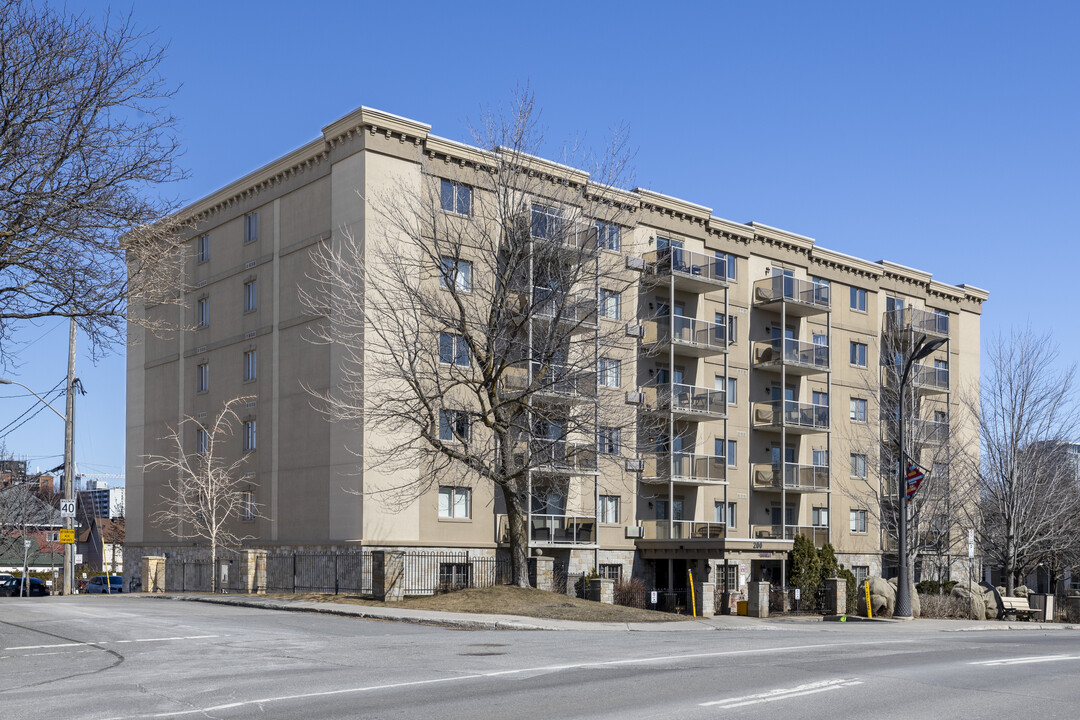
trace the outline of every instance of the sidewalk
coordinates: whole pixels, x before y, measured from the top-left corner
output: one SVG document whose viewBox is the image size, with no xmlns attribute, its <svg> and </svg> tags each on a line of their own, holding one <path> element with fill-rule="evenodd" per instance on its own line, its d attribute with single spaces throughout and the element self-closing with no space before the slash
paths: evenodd
<svg viewBox="0 0 1080 720">
<path fill-rule="evenodd" d="M 824 624 L 819 616 L 781 616 L 762 619 L 739 616 L 719 616 L 680 621 L 637 623 L 576 621 L 509 615 L 460 613 L 377 606 L 371 606 L 272 598 L 255 595 L 220 595 L 168 593 L 160 595 L 148 595 L 140 593 L 124 597 L 199 602 L 282 611 L 317 613 L 386 621 L 434 625 L 459 629 L 480 630 L 519 630 L 633 632 L 692 632 L 733 630 L 752 631 L 799 631 L 823 629 Z M 883 620 L 873 624 L 887 625 L 891 628 L 911 628 L 923 631 L 958 632 L 1017 630 L 1037 631 L 1058 630 L 1080 630 L 1080 625 L 1047 623 L 922 619 L 910 622 Z M 844 624 L 830 623 L 830 630 L 843 628 Z M 860 622 L 851 625 L 865 627 L 872 623 Z"/>
</svg>

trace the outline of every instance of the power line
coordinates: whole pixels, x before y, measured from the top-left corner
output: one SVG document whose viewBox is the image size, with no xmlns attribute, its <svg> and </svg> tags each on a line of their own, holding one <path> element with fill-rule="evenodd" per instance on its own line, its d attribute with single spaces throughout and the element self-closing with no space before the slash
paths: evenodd
<svg viewBox="0 0 1080 720">
<path fill-rule="evenodd" d="M 0 429 L 0 438 L 6 437 L 9 434 L 20 427 L 40 413 L 46 407 L 45 402 L 47 402 L 50 396 L 57 392 L 61 385 L 66 382 L 66 378 L 63 378 L 50 390 L 43 396 L 44 402 L 39 402 L 32 405 L 7 425 Z M 32 411 L 34 412 L 28 417 L 25 416 Z M 60 394 L 64 393 L 61 389 Z"/>
</svg>

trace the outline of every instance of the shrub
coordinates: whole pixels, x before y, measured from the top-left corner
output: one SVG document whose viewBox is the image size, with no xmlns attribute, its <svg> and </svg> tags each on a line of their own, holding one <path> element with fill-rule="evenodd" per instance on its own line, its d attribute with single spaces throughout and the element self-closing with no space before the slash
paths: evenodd
<svg viewBox="0 0 1080 720">
<path fill-rule="evenodd" d="M 969 599 L 950 595 L 928 594 L 920 593 L 919 598 L 921 609 L 921 617 L 944 619 L 950 618 L 965 619 L 969 618 L 971 609 Z"/>
<path fill-rule="evenodd" d="M 856 614 L 858 606 L 858 594 L 859 590 L 855 575 L 841 564 L 837 572 L 837 576 L 846 580 L 846 612 L 849 614 Z"/>
<path fill-rule="evenodd" d="M 646 608 L 648 604 L 648 590 L 643 580 L 639 578 L 629 578 L 631 579 L 621 580 L 614 584 L 613 594 L 614 604 L 617 605 L 642 609 Z"/>
<path fill-rule="evenodd" d="M 941 594 L 948 595 L 957 583 L 954 581 L 947 581 L 940 583 L 935 580 L 924 580 L 915 585 L 916 591 L 921 595 L 937 595 Z"/>
</svg>

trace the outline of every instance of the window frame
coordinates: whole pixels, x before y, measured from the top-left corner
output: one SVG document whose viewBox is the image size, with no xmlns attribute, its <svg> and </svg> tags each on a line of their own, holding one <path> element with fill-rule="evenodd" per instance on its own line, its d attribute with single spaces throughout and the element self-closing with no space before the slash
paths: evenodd
<svg viewBox="0 0 1080 720">
<path fill-rule="evenodd" d="M 459 334 L 444 331 L 439 333 L 439 361 L 440 365 L 448 366 L 467 367 L 471 367 L 471 355 L 464 340 L 464 336 Z M 449 360 L 445 359 L 443 351 L 445 342 L 449 341 Z"/>
<path fill-rule="evenodd" d="M 562 209 L 555 206 L 551 206 L 536 202 L 532 202 L 530 209 L 530 238 L 541 240 L 557 240 L 562 230 L 562 225 L 564 221 Z M 542 223 L 537 221 L 542 218 Z"/>
<path fill-rule="evenodd" d="M 209 326 L 209 296 L 203 296 L 197 299 L 196 308 L 196 327 L 199 329 L 205 328 Z"/>
<path fill-rule="evenodd" d="M 849 533 L 852 534 L 864 535 L 868 534 L 868 511 L 865 509 L 849 509 Z"/>
<path fill-rule="evenodd" d="M 258 240 L 258 212 L 254 211 L 249 213 L 245 214 L 244 241 L 244 245 L 249 244 Z"/>
<path fill-rule="evenodd" d="M 440 408 L 439 415 L 438 438 L 440 442 L 448 443 L 463 444 L 471 442 L 471 419 L 469 413 L 463 410 L 450 408 Z"/>
<path fill-rule="evenodd" d="M 251 418 L 243 421 L 243 452 L 254 452 L 257 448 L 257 423 L 255 418 Z"/>
<path fill-rule="evenodd" d="M 440 207 L 442 211 L 464 217 L 471 217 L 472 211 L 472 186 L 461 182 L 440 178 Z M 449 188 L 449 206 L 447 208 L 447 192 Z M 463 197 L 465 201 L 465 209 L 461 210 Z"/>
<path fill-rule="evenodd" d="M 621 227 L 614 223 L 597 220 L 595 222 L 595 229 L 597 237 L 597 244 L 600 249 L 616 252 L 621 251 Z"/>
<path fill-rule="evenodd" d="M 850 422 L 865 424 L 868 422 L 868 400 L 864 398 L 849 397 L 849 418 Z"/>
<path fill-rule="evenodd" d="M 849 477 L 861 479 L 866 479 L 868 476 L 867 466 L 868 458 L 866 454 L 860 453 L 850 453 L 849 468 Z"/>
<path fill-rule="evenodd" d="M 204 361 L 197 364 L 196 375 L 196 393 L 205 393 L 209 391 L 210 380 L 209 373 L 209 361 Z"/>
<path fill-rule="evenodd" d="M 723 259 L 725 263 L 725 277 L 730 282 L 738 282 L 737 271 L 737 258 L 734 254 L 720 251 L 714 251 L 714 259 Z"/>
<path fill-rule="evenodd" d="M 599 295 L 599 313 L 600 317 L 608 319 L 617 320 L 621 319 L 621 292 L 605 288 L 600 288 Z M 609 313 L 609 309 L 614 311 Z"/>
<path fill-rule="evenodd" d="M 863 368 L 868 367 L 869 356 L 867 343 L 852 340 L 850 343 L 850 351 L 849 362 L 851 366 Z"/>
<path fill-rule="evenodd" d="M 440 261 L 440 277 L 439 281 L 440 287 L 449 289 L 452 278 L 454 289 L 460 292 L 472 292 L 472 279 L 473 261 L 443 255 Z"/>
<path fill-rule="evenodd" d="M 601 387 L 617 388 L 621 386 L 621 359 L 602 356 L 597 360 L 597 368 L 599 383 Z M 614 382 L 609 382 L 613 376 Z"/>
<path fill-rule="evenodd" d="M 243 382 L 251 382 L 257 380 L 257 349 L 251 348 L 243 352 Z"/>
<path fill-rule="evenodd" d="M 258 299 L 257 278 L 252 278 L 244 283 L 244 295 L 243 312 L 248 313 L 253 312 L 258 309 Z"/>
<path fill-rule="evenodd" d="M 853 286 L 850 286 L 850 295 L 849 306 L 851 310 L 861 313 L 868 313 L 868 292 L 864 289 Z"/>
<path fill-rule="evenodd" d="M 439 520 L 472 520 L 472 488 L 467 486 L 453 485 L 443 485 L 438 487 L 437 496 L 437 516 Z M 464 506 L 464 515 L 458 515 L 459 500 L 463 500 Z M 444 514 L 442 501 L 443 497 L 447 498 L 446 514 Z"/>
<path fill-rule="evenodd" d="M 255 510 L 254 495 L 253 491 L 243 491 L 241 494 L 241 521 L 250 522 L 255 520 L 256 516 Z"/>
<path fill-rule="evenodd" d="M 620 428 L 611 426 L 601 426 L 597 428 L 597 453 L 604 455 L 618 455 L 620 451 L 621 441 L 621 437 Z"/>
<path fill-rule="evenodd" d="M 210 257 L 209 238 L 209 234 L 203 234 L 197 238 L 196 245 L 196 255 L 197 263 L 201 264 L 209 261 Z"/>
<path fill-rule="evenodd" d="M 617 495 L 599 495 L 600 505 L 598 511 L 599 523 L 613 525 L 621 523 L 621 496 Z"/>
</svg>

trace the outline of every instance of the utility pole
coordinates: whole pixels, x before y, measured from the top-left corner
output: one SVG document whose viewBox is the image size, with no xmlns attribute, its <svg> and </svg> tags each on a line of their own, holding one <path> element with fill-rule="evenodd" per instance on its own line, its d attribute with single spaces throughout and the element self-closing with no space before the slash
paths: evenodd
<svg viewBox="0 0 1080 720">
<path fill-rule="evenodd" d="M 65 425 L 64 476 L 62 488 L 63 499 L 74 500 L 74 428 L 75 394 L 76 325 L 74 317 L 70 318 Z M 65 595 L 72 594 L 74 585 L 73 570 L 73 556 L 74 544 L 65 543 L 62 591 Z M 66 517 L 64 521 L 64 529 L 74 529 L 74 517 Z"/>
</svg>

